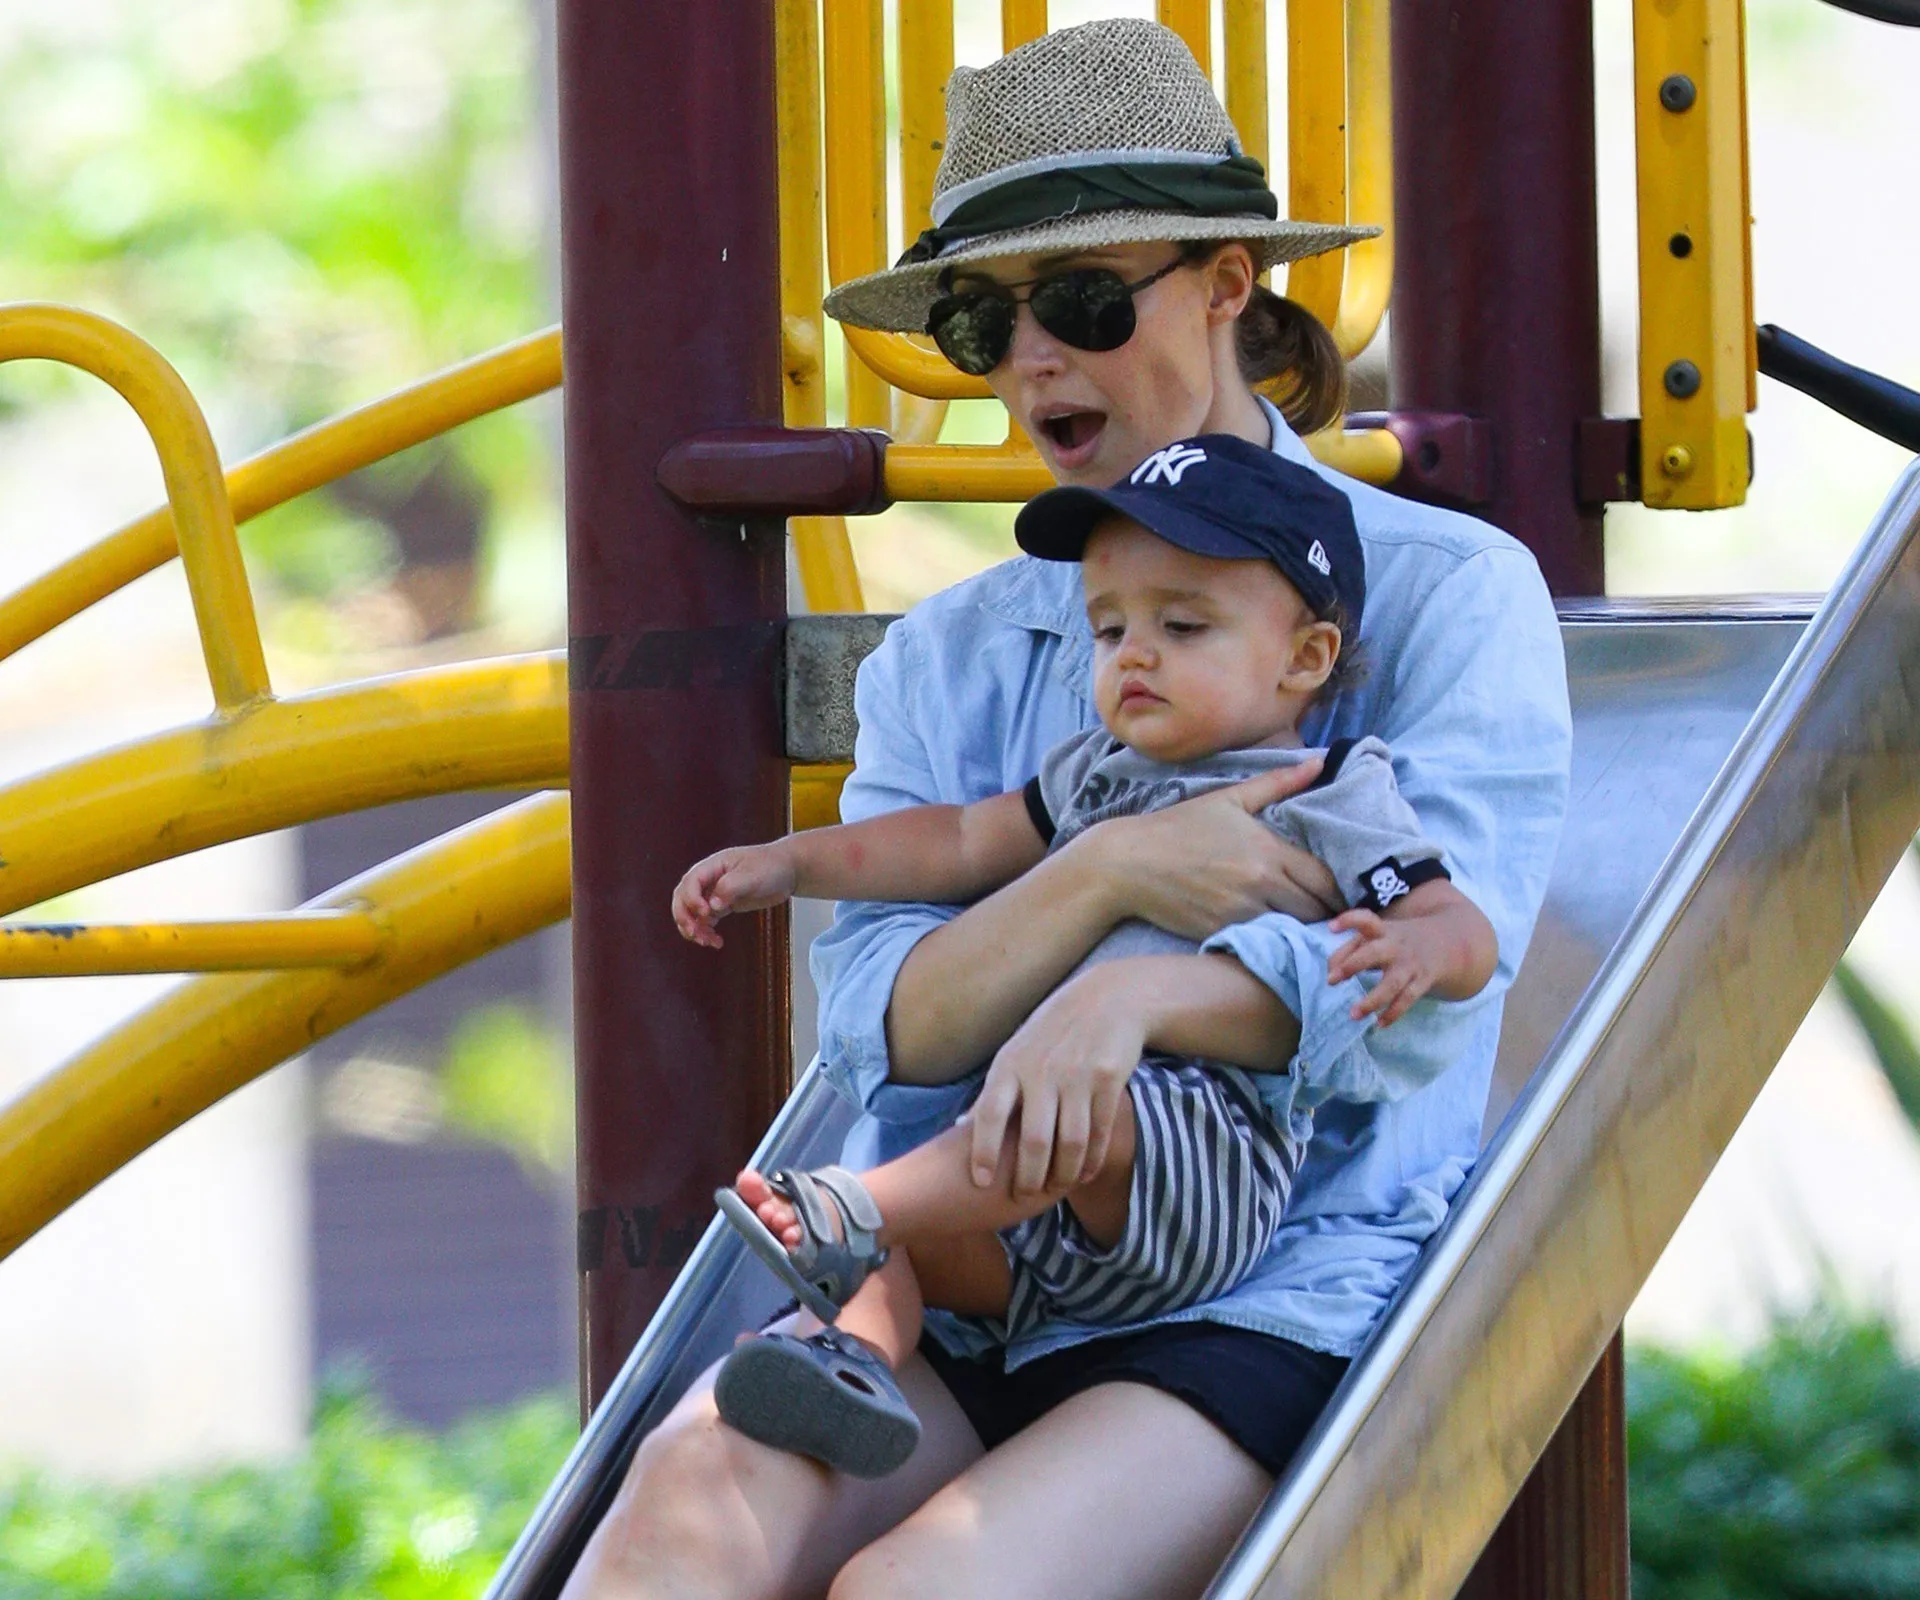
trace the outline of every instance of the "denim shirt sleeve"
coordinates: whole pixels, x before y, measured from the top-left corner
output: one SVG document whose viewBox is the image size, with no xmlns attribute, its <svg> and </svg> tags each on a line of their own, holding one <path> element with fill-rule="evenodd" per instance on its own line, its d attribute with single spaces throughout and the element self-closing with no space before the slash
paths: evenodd
<svg viewBox="0 0 1920 1600">
<path fill-rule="evenodd" d="M 832 926 L 813 941 L 809 963 L 820 1000 L 819 1049 L 823 1076 L 841 1093 L 882 1121 L 907 1124 L 948 1120 L 964 1108 L 978 1082 L 973 1077 L 948 1086 L 924 1087 L 892 1082 L 885 1019 L 897 973 L 918 940 L 959 913 L 961 907 L 906 903 L 840 902 Z M 858 722 L 854 768 L 840 797 L 842 820 L 855 821 L 916 805 L 945 801 L 912 699 L 925 677 L 911 620 L 892 623 L 883 642 L 860 666 L 854 695 Z"/>
<path fill-rule="evenodd" d="M 1398 785 L 1430 837 L 1444 849 L 1458 887 L 1490 918 L 1501 952 L 1495 976 L 1478 997 L 1458 1003 L 1424 1000 L 1388 1030 L 1348 1015 L 1372 980 L 1327 984 L 1327 962 L 1344 938 L 1276 912 L 1219 932 L 1203 948 L 1232 954 L 1275 992 L 1301 1022 L 1301 1043 L 1288 1071 L 1303 1109 L 1331 1099 L 1392 1102 L 1421 1089 L 1460 1058 L 1487 1006 L 1496 1005 L 1514 977 L 1545 894 L 1564 813 L 1571 739 L 1563 649 L 1552 605 L 1532 558 L 1516 547 L 1497 544 L 1469 556 L 1420 599 L 1382 694 L 1378 733 L 1391 746 Z"/>
</svg>

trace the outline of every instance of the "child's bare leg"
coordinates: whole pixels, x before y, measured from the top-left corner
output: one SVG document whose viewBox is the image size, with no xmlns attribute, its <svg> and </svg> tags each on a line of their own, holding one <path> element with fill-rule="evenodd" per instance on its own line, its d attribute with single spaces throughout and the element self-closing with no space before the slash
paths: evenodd
<svg viewBox="0 0 1920 1600">
<path fill-rule="evenodd" d="M 1019 1196 L 1011 1190 L 1016 1148 L 1009 1137 L 992 1187 L 976 1186 L 970 1169 L 971 1131 L 958 1126 L 906 1155 L 861 1175 L 884 1222 L 878 1238 L 894 1252 L 886 1266 L 869 1278 L 843 1308 L 835 1326 L 875 1348 L 896 1369 L 917 1344 L 924 1305 L 971 1315 L 999 1315 L 1006 1309 L 1011 1279 L 997 1232 L 1038 1215 L 1064 1197 L 1090 1236 L 1104 1247 L 1117 1242 L 1126 1224 L 1135 1144 L 1135 1126 L 1130 1097 L 1123 1097 L 1105 1162 L 1088 1180 L 1065 1191 Z M 774 1193 L 761 1175 L 750 1170 L 740 1173 L 736 1186 L 770 1230 L 788 1246 L 798 1245 L 802 1231 L 792 1204 Z"/>
<path fill-rule="evenodd" d="M 842 1309 L 835 1327 L 874 1348 L 896 1372 L 918 1344 L 926 1304 L 966 1315 L 997 1316 L 1005 1313 L 1011 1290 L 1011 1276 L 1005 1253 L 996 1235 L 990 1234 L 958 1235 L 929 1242 L 918 1251 L 896 1246 L 887 1263 L 868 1279 Z"/>
</svg>

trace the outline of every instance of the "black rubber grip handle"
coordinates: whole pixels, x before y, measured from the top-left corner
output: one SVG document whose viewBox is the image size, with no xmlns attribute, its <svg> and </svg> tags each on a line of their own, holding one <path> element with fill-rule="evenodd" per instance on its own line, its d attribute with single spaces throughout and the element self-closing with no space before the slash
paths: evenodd
<svg viewBox="0 0 1920 1600">
<path fill-rule="evenodd" d="M 1759 371 L 1805 393 L 1862 426 L 1914 452 L 1920 454 L 1920 393 L 1886 378 L 1849 364 L 1774 325 L 1760 325 L 1757 330 Z"/>
</svg>

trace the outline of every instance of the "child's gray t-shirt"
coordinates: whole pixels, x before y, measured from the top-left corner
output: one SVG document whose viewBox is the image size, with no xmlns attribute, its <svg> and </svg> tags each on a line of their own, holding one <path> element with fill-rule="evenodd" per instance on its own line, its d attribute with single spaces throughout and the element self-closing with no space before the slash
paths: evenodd
<svg viewBox="0 0 1920 1600">
<path fill-rule="evenodd" d="M 1266 772 L 1325 756 L 1325 769 L 1312 787 L 1259 813 L 1278 835 L 1326 863 L 1348 905 L 1382 911 L 1424 881 L 1447 876 L 1440 847 L 1423 835 L 1417 816 L 1397 790 L 1387 745 L 1375 737 L 1339 742 L 1324 751 L 1301 748 L 1262 748 L 1227 751 L 1179 765 L 1162 764 L 1136 752 L 1099 726 L 1067 739 L 1049 751 L 1025 793 L 1029 811 L 1051 851 L 1108 818 L 1149 813 Z M 1140 920 L 1119 924 L 1081 963 L 1081 967 L 1134 955 L 1194 952 L 1198 945 Z"/>
</svg>

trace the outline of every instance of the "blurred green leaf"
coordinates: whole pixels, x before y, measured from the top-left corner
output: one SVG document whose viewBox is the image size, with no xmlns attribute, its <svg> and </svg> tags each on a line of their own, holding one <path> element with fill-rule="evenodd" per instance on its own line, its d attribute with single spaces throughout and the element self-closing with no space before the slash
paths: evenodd
<svg viewBox="0 0 1920 1600">
<path fill-rule="evenodd" d="M 0 1596 L 7 1600 L 354 1600 L 466 1600 L 481 1593 L 572 1443 L 576 1428 L 571 1402 L 554 1396 L 474 1417 L 439 1436 L 396 1424 L 362 1384 L 331 1385 L 319 1398 L 311 1441 L 299 1456 L 281 1465 L 171 1477 L 126 1489 L 60 1483 L 32 1473 L 0 1481 Z"/>
<path fill-rule="evenodd" d="M 506 1003 L 478 1008 L 463 1018 L 449 1038 L 439 1079 L 444 1120 L 449 1127 L 510 1150 L 532 1177 L 549 1179 L 568 1170 L 573 1136 L 572 1065 L 564 1041 L 528 1007 Z"/>
<path fill-rule="evenodd" d="M 1909 1600 L 1920 1595 L 1920 1371 L 1904 1358 L 1886 1321 L 1826 1310 L 1781 1321 L 1764 1344 L 1743 1359 L 1635 1349 L 1628 1362 L 1628 1451 L 1634 1600 Z"/>
</svg>

